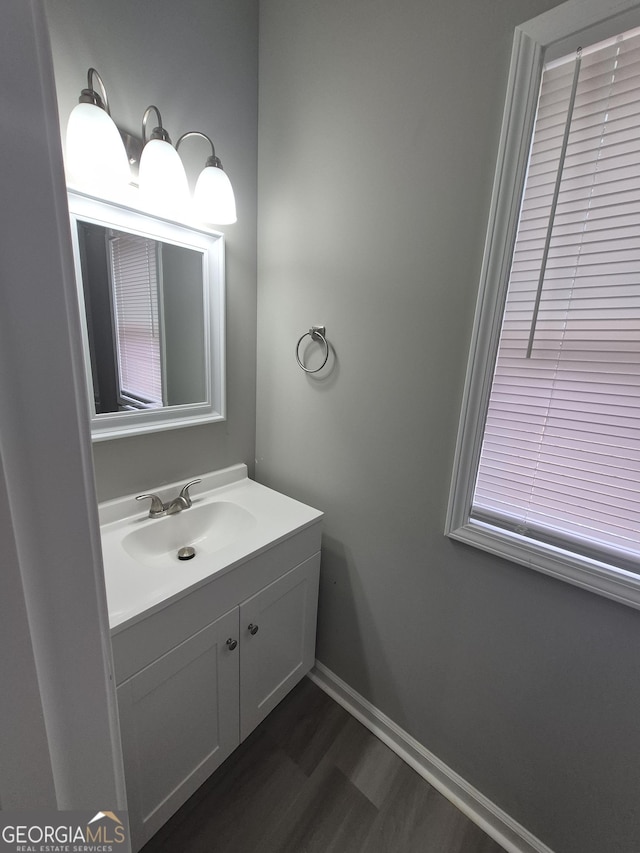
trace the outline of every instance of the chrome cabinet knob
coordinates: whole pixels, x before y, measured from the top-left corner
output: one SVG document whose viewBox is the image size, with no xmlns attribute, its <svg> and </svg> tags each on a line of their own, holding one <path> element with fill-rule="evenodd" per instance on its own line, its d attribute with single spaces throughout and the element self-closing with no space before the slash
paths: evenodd
<svg viewBox="0 0 640 853">
<path fill-rule="evenodd" d="M 234 651 L 237 646 L 238 645 L 237 640 L 230 638 L 226 641 L 226 644 L 230 651 Z"/>
<path fill-rule="evenodd" d="M 252 623 L 248 625 L 248 631 L 249 631 L 251 635 L 256 635 L 259 629 L 259 626 Z"/>
</svg>

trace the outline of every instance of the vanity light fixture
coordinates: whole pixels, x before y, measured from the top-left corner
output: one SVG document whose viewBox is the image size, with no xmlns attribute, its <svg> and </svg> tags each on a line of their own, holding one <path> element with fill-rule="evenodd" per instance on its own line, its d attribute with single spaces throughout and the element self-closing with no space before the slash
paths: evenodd
<svg viewBox="0 0 640 853">
<path fill-rule="evenodd" d="M 204 168 L 198 177 L 194 191 L 193 202 L 196 216 L 203 221 L 210 224 L 231 224 L 237 222 L 236 206 L 234 194 L 230 180 L 224 171 L 220 160 L 216 155 L 212 140 L 205 133 L 198 131 L 190 131 L 183 134 L 176 142 L 176 151 L 185 139 L 196 136 L 203 138 L 210 144 L 212 153 L 207 159 Z"/>
<path fill-rule="evenodd" d="M 98 197 L 121 201 L 134 208 L 139 206 L 151 212 L 178 221 L 195 218 L 209 225 L 231 224 L 237 221 L 235 198 L 231 183 L 216 155 L 212 140 L 201 131 L 190 131 L 183 134 L 173 146 L 157 106 L 149 105 L 143 115 L 141 140 L 119 130 L 111 117 L 105 85 L 96 69 L 88 68 L 88 88 L 82 90 L 78 104 L 70 115 L 67 128 L 65 167 L 71 187 Z M 211 152 L 197 180 L 192 200 L 183 161 L 178 153 L 179 145 L 188 137 L 201 137 L 211 145 Z M 149 135 L 147 126 L 152 112 L 156 115 L 157 125 Z M 94 78 L 99 83 L 101 94 L 94 90 Z M 138 189 L 135 182 L 136 164 Z"/>
<path fill-rule="evenodd" d="M 96 69 L 88 68 L 88 86 L 80 92 L 79 102 L 71 112 L 67 126 L 66 143 L 66 167 L 73 183 L 111 195 L 125 188 L 131 180 L 128 158 L 118 129 L 111 117 L 106 90 L 102 79 Z M 95 91 L 93 83 L 95 77 L 102 91 L 102 96 Z"/>
<path fill-rule="evenodd" d="M 187 179 L 183 164 L 166 130 L 162 125 L 162 120 L 158 107 L 151 105 L 144 112 L 142 126 L 143 147 L 139 169 L 139 183 L 140 193 L 146 206 L 160 209 L 172 216 L 178 215 L 185 212 L 189 203 L 189 192 Z M 147 124 L 151 111 L 155 111 L 158 123 L 147 141 Z"/>
</svg>

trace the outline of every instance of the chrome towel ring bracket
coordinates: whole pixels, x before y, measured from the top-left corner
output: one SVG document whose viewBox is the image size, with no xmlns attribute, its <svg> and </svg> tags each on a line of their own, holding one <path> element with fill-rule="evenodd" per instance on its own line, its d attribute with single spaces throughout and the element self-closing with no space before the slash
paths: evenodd
<svg viewBox="0 0 640 853">
<path fill-rule="evenodd" d="M 299 366 L 303 371 L 310 374 L 319 372 L 326 364 L 329 356 L 329 345 L 326 338 L 326 327 L 321 325 L 314 325 L 298 339 L 296 347 L 296 359 Z M 300 357 L 300 346 L 302 342 L 308 335 L 313 340 L 321 343 L 324 349 L 324 356 L 322 362 L 319 367 L 312 369 L 305 366 Z"/>
</svg>

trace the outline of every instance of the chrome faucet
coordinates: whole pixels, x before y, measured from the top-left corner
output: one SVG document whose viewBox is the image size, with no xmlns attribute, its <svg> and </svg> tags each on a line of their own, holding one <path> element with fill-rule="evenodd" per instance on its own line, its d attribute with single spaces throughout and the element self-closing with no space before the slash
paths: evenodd
<svg viewBox="0 0 640 853">
<path fill-rule="evenodd" d="M 149 511 L 149 518 L 157 518 L 178 513 L 192 506 L 192 500 L 189 494 L 189 488 L 194 485 L 201 482 L 200 478 L 187 483 L 181 490 L 177 497 L 165 504 L 159 496 L 155 494 L 143 494 L 136 497 L 138 501 L 148 498 L 151 499 L 151 505 Z"/>
</svg>

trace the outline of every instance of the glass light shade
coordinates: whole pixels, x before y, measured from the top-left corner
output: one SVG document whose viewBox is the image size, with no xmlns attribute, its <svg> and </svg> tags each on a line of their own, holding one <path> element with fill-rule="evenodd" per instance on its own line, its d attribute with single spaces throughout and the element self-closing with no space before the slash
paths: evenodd
<svg viewBox="0 0 640 853">
<path fill-rule="evenodd" d="M 235 198 L 230 180 L 222 169 L 214 166 L 206 166 L 200 174 L 195 187 L 193 201 L 196 214 L 202 221 L 212 224 L 231 224 L 237 221 Z"/>
<path fill-rule="evenodd" d="M 189 202 L 189 190 L 185 170 L 179 155 L 170 143 L 159 139 L 152 139 L 144 146 L 140 160 L 139 173 L 139 189 L 145 206 L 160 210 L 168 216 L 183 215 L 187 209 Z"/>
<path fill-rule="evenodd" d="M 72 111 L 67 125 L 66 146 L 66 168 L 70 182 L 80 188 L 99 190 L 104 194 L 114 195 L 129 184 L 131 177 L 128 158 L 121 137 L 115 124 L 106 111 L 93 104 L 79 103 Z"/>
</svg>

